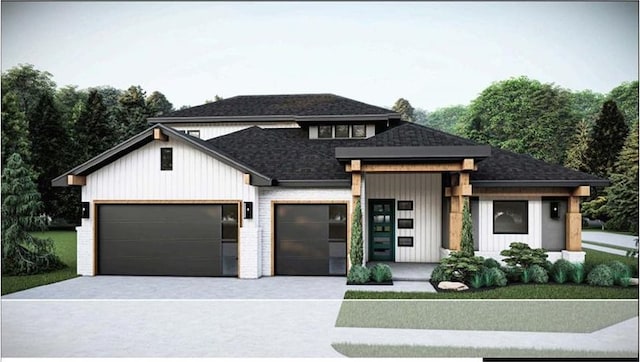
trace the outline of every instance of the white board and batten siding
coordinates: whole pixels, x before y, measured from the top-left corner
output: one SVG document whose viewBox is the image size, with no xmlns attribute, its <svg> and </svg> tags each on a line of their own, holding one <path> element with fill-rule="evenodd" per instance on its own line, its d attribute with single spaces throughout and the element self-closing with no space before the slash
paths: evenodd
<svg viewBox="0 0 640 362">
<path fill-rule="evenodd" d="M 394 199 L 396 204 L 395 219 L 395 262 L 438 262 L 440 258 L 440 249 L 442 233 L 441 225 L 442 215 L 442 183 L 440 174 L 432 173 L 406 173 L 388 174 L 365 174 L 367 207 L 370 199 Z M 414 229 L 397 229 L 397 218 L 409 218 L 414 220 Z M 414 240 L 414 247 L 397 247 L 397 240 L 398 236 L 412 236 Z M 397 210 L 396 205 L 399 200 L 413 201 L 413 210 Z M 368 214 L 363 213 L 363 228 L 368 231 Z M 364 241 L 368 245 L 368 240 Z"/>
<path fill-rule="evenodd" d="M 289 188 L 261 187 L 259 190 L 259 204 L 256 212 L 254 213 L 259 219 L 261 235 L 260 239 L 262 260 L 262 275 L 266 276 L 270 276 L 272 272 L 272 253 L 271 249 L 272 237 L 272 219 L 276 216 L 272 214 L 272 203 L 280 201 L 313 204 L 321 204 L 324 202 L 344 202 L 347 206 L 348 214 L 351 215 L 352 211 L 351 201 L 352 197 L 350 188 Z"/>
<path fill-rule="evenodd" d="M 218 123 L 192 123 L 184 124 L 186 123 L 164 124 L 179 131 L 200 131 L 200 138 L 206 140 L 235 132 L 255 126 L 262 128 L 299 128 L 299 125 L 295 122 L 222 122 Z"/>
<path fill-rule="evenodd" d="M 170 139 L 168 142 L 154 141 L 120 158 L 88 175 L 86 185 L 82 187 L 82 201 L 91 203 L 90 219 L 82 219 L 82 224 L 78 229 L 78 273 L 84 275 L 94 275 L 94 252 L 93 239 L 94 211 L 93 206 L 95 201 L 135 201 L 139 202 L 168 201 L 248 201 L 257 202 L 258 193 L 255 187 L 244 184 L 244 173 L 194 148 L 181 140 Z M 250 250 L 250 243 L 257 244 L 253 249 L 257 249 L 258 219 L 243 220 L 243 226 L 240 231 L 241 261 L 245 253 L 242 248 Z M 160 148 L 171 147 L 173 151 L 173 170 L 160 171 Z M 251 263 L 241 263 L 241 275 L 244 267 L 251 268 Z M 255 234 L 253 241 L 248 237 L 242 236 Z M 253 267 L 257 274 L 257 265 Z"/>
<path fill-rule="evenodd" d="M 486 198 L 480 197 L 479 202 L 479 210 L 480 214 L 479 219 L 479 248 L 480 252 L 498 253 L 502 250 L 508 249 L 510 243 L 515 242 L 527 243 L 532 248 L 541 248 L 542 220 L 542 202 L 540 197 L 496 197 Z M 493 201 L 499 201 L 501 200 L 513 200 L 528 201 L 528 234 L 493 234 Z"/>
</svg>

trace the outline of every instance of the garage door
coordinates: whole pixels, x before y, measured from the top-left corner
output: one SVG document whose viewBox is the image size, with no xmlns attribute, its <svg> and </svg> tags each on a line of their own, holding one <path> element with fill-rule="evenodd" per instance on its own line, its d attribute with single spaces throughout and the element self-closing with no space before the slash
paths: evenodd
<svg viewBox="0 0 640 362">
<path fill-rule="evenodd" d="M 346 275 L 347 211 L 346 204 L 317 205 L 297 204 L 276 204 L 275 209 L 275 273 L 279 275 Z"/>
<path fill-rule="evenodd" d="M 155 275 L 178 276 L 237 276 L 238 208 L 237 204 L 225 205 L 133 204 L 123 205 L 107 204 L 98 206 L 98 273 L 110 275 Z"/>
</svg>

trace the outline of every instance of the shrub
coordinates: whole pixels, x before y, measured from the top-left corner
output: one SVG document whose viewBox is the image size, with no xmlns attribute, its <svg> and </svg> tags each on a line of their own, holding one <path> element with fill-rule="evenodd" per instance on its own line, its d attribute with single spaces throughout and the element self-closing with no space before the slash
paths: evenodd
<svg viewBox="0 0 640 362">
<path fill-rule="evenodd" d="M 563 259 L 559 259 L 554 263 L 551 271 L 552 277 L 554 281 L 560 284 L 567 282 L 574 268 L 573 264 L 567 260 Z"/>
<path fill-rule="evenodd" d="M 553 268 L 553 262 L 552 264 L 549 260 L 545 260 L 543 265 L 542 265 L 545 270 L 550 274 Z"/>
<path fill-rule="evenodd" d="M 447 257 L 441 259 L 440 264 L 445 270 L 451 281 L 457 281 L 464 282 L 471 278 L 475 273 L 479 271 L 485 259 L 481 257 L 471 256 L 461 252 L 453 252 Z"/>
<path fill-rule="evenodd" d="M 521 280 L 521 270 L 518 268 L 506 266 L 502 267 L 500 267 L 500 269 L 505 275 L 505 276 L 509 282 L 517 282 Z"/>
<path fill-rule="evenodd" d="M 587 276 L 587 281 L 589 285 L 596 286 L 612 286 L 614 283 L 614 278 L 612 270 L 606 265 L 601 264 L 596 266 L 591 270 Z"/>
<path fill-rule="evenodd" d="M 465 197 L 463 208 L 463 212 L 461 241 L 460 246 L 461 252 L 468 256 L 474 256 L 474 246 L 472 220 L 470 212 L 469 199 Z"/>
<path fill-rule="evenodd" d="M 532 265 L 537 265 L 544 266 L 547 258 L 546 250 L 541 248 L 535 249 L 531 249 L 528 244 L 524 243 L 515 242 L 510 244 L 509 249 L 502 250 L 499 255 L 506 256 L 503 260 L 507 265 L 515 267 L 527 268 Z"/>
<path fill-rule="evenodd" d="M 570 275 L 571 279 L 573 283 L 580 284 L 584 282 L 585 276 L 585 271 L 584 264 L 582 263 L 574 263 L 573 265 L 573 269 Z"/>
<path fill-rule="evenodd" d="M 483 265 L 488 268 L 500 268 L 500 266 L 501 266 L 499 262 L 492 258 L 488 258 L 487 260 L 486 258 L 483 264 Z"/>
<path fill-rule="evenodd" d="M 526 284 L 530 283 L 531 279 L 531 274 L 530 269 L 526 268 L 527 269 L 522 269 L 520 273 L 520 278 L 522 282 Z"/>
<path fill-rule="evenodd" d="M 484 286 L 484 280 L 481 274 L 483 273 L 479 272 L 477 273 L 476 273 L 470 278 L 469 283 L 472 288 L 476 289 L 480 288 Z"/>
<path fill-rule="evenodd" d="M 364 284 L 369 281 L 371 272 L 364 266 L 358 265 L 353 265 L 349 271 L 347 277 L 348 282 L 355 284 Z"/>
<path fill-rule="evenodd" d="M 621 279 L 626 278 L 631 278 L 631 271 L 629 267 L 625 264 L 619 261 L 613 261 L 607 264 L 607 265 L 611 270 L 613 274 L 614 282 L 616 284 L 621 285 Z"/>
<path fill-rule="evenodd" d="M 370 276 L 373 281 L 380 283 L 390 281 L 392 280 L 392 274 L 391 270 L 389 266 L 385 264 L 377 264 L 371 268 L 370 272 L 371 276 Z"/>
<path fill-rule="evenodd" d="M 446 268 L 443 265 L 439 264 L 434 269 L 431 274 L 431 280 L 432 282 L 437 283 L 450 280 L 450 276 L 447 272 Z"/>
<path fill-rule="evenodd" d="M 628 287 L 631 283 L 631 281 L 629 277 L 622 277 L 624 278 L 620 278 L 620 280 L 618 282 L 619 285 L 623 287 Z"/>
<path fill-rule="evenodd" d="M 482 278 L 483 283 L 485 287 L 490 287 L 494 286 L 494 276 L 491 271 L 491 268 L 487 268 L 486 266 L 480 269 L 482 270 L 479 273 Z"/>
<path fill-rule="evenodd" d="M 543 284 L 548 283 L 548 273 L 546 269 L 539 265 L 532 265 L 526 270 L 529 270 L 531 277 L 531 281 L 537 284 Z"/>
<path fill-rule="evenodd" d="M 504 272 L 499 268 L 494 267 L 489 269 L 489 274 L 491 274 L 492 278 L 493 285 L 501 287 L 503 287 L 507 285 L 507 278 Z"/>
<path fill-rule="evenodd" d="M 363 249 L 362 226 L 362 216 L 360 200 L 358 197 L 353 213 L 353 217 L 351 234 L 350 257 L 351 265 L 356 266 L 361 266 L 363 262 Z"/>
</svg>

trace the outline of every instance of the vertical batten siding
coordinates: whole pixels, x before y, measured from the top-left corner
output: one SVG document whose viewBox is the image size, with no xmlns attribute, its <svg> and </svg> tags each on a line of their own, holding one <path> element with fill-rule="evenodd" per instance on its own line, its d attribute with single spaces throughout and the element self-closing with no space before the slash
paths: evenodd
<svg viewBox="0 0 640 362">
<path fill-rule="evenodd" d="M 542 202 L 540 197 L 496 197 L 488 198 L 480 197 L 479 204 L 480 217 L 479 218 L 479 250 L 487 252 L 497 252 L 509 248 L 509 244 L 513 242 L 521 242 L 526 243 L 532 248 L 537 248 L 541 247 Z M 528 234 L 493 234 L 493 200 L 528 200 Z"/>
<path fill-rule="evenodd" d="M 284 188 L 264 187 L 259 189 L 259 205 L 254 205 L 254 215 L 259 218 L 261 236 L 260 239 L 262 258 L 262 275 L 266 276 L 271 275 L 272 269 L 272 254 L 271 250 L 272 234 L 272 219 L 274 216 L 271 209 L 272 201 L 290 201 L 303 202 L 311 204 L 332 201 L 344 201 L 347 205 L 347 211 L 350 215 L 352 211 L 351 202 L 351 188 L 345 189 L 329 188 L 325 189 L 319 188 Z"/>
<path fill-rule="evenodd" d="M 299 128 L 299 125 L 295 122 L 249 122 L 251 123 L 243 122 L 225 122 L 221 123 L 190 123 L 186 124 L 182 123 L 166 124 L 165 125 L 173 128 L 179 131 L 197 130 L 200 131 L 200 138 L 205 140 L 236 132 L 253 126 L 257 126 L 263 128 Z"/>
<path fill-rule="evenodd" d="M 82 201 L 92 202 L 90 219 L 82 219 L 82 225 L 77 228 L 78 273 L 84 275 L 94 275 L 94 236 L 95 200 L 141 201 L 178 200 L 187 200 L 252 201 L 256 205 L 258 194 L 255 187 L 244 184 L 244 174 L 179 140 L 170 139 L 168 142 L 154 141 L 122 157 L 87 176 L 87 184 L 82 187 Z M 251 243 L 255 244 L 252 250 L 256 251 L 259 231 L 259 220 L 255 218 L 251 220 L 243 220 L 240 236 L 240 276 L 257 277 L 259 269 L 259 259 L 252 262 L 242 262 L 248 256 L 242 250 L 252 251 Z M 173 147 L 173 171 L 160 171 L 160 149 L 164 147 Z"/>
<path fill-rule="evenodd" d="M 365 175 L 366 183 L 366 204 L 368 205 L 370 199 L 394 199 L 396 203 L 395 238 L 394 242 L 395 248 L 395 262 L 436 262 L 440 260 L 441 230 L 442 207 L 441 202 L 442 193 L 441 182 L 441 175 L 433 173 L 392 173 L 390 174 L 369 174 Z M 397 247 L 397 236 L 414 236 L 414 247 Z M 397 229 L 397 218 L 410 218 L 414 220 L 414 229 Z M 406 200 L 413 201 L 414 209 L 410 211 L 406 210 L 397 210 L 397 204 L 398 200 Z M 368 214 L 363 213 L 363 218 L 368 235 Z M 364 242 L 368 244 L 368 236 Z"/>
</svg>

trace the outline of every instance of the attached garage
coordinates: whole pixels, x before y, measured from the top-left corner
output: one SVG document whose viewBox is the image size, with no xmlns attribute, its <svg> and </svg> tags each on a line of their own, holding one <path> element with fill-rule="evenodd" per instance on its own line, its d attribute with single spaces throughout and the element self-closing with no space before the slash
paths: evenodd
<svg viewBox="0 0 640 362">
<path fill-rule="evenodd" d="M 97 204 L 97 273 L 104 275 L 152 275 L 175 276 L 238 276 L 238 203 L 232 204 Z"/>
<path fill-rule="evenodd" d="M 342 276 L 346 275 L 347 221 L 347 204 L 274 204 L 274 211 L 275 221 L 274 249 L 275 275 L 319 276 L 334 275 Z"/>
</svg>

